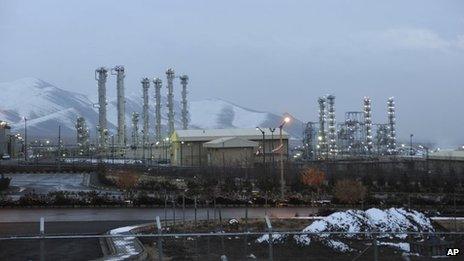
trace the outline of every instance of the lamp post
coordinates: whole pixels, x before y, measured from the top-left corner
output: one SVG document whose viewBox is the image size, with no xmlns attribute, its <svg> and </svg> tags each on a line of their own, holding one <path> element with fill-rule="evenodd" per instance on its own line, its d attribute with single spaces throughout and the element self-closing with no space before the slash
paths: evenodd
<svg viewBox="0 0 464 261">
<path fill-rule="evenodd" d="M 157 164 L 159 165 L 161 157 L 161 153 L 159 147 L 160 142 L 158 141 L 156 141 L 155 146 L 155 150 L 158 155 L 158 160 Z"/>
<path fill-rule="evenodd" d="M 180 144 L 180 149 L 179 147 L 180 151 L 180 166 L 183 166 L 183 149 L 184 141 L 181 141 Z"/>
<path fill-rule="evenodd" d="M 266 165 L 265 152 L 265 131 L 260 128 L 261 127 L 256 127 L 257 131 L 258 129 L 262 134 L 262 146 L 263 162 L 263 174 L 265 177 L 266 173 L 266 167 L 265 163 Z"/>
<path fill-rule="evenodd" d="M 27 141 L 27 119 L 28 118 L 24 117 L 25 130 L 24 145 L 24 160 L 27 161 L 28 154 Z"/>
<path fill-rule="evenodd" d="M 279 130 L 280 148 L 280 175 L 281 191 L 281 195 L 282 199 L 284 198 L 285 188 L 284 172 L 283 157 L 284 144 L 283 143 L 283 128 L 286 123 L 290 122 L 290 118 L 289 117 L 285 117 L 281 124 L 280 123 Z"/>
<path fill-rule="evenodd" d="M 275 169 L 274 165 L 275 166 L 274 149 L 274 133 L 276 129 L 277 128 L 269 128 L 269 129 L 271 133 L 271 149 L 272 155 L 271 153 L 272 159 L 272 174 L 274 174 Z"/>
<path fill-rule="evenodd" d="M 410 135 L 410 147 L 409 152 L 411 160 L 413 159 L 413 147 L 412 149 L 413 143 L 413 136 L 415 135 L 411 134 Z"/>
<path fill-rule="evenodd" d="M 165 159 L 167 163 L 168 157 L 168 148 L 167 148 L 169 140 L 170 140 L 169 137 L 167 137 L 163 140 L 166 142 L 163 142 L 165 151 Z"/>
<path fill-rule="evenodd" d="M 150 143 L 150 149 L 149 162 L 150 166 L 152 164 L 153 156 L 153 147 L 154 143 Z"/>
</svg>

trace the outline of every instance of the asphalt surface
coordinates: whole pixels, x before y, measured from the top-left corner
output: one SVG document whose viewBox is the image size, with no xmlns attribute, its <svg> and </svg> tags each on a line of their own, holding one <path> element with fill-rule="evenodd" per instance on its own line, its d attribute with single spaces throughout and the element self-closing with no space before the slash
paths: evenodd
<svg viewBox="0 0 464 261">
<path fill-rule="evenodd" d="M 99 239 L 94 238 L 88 239 L 57 239 L 35 240 L 12 239 L 0 240 L 0 260 L 92 260 L 103 256 L 100 245 Z M 123 226 L 132 225 L 143 223 L 143 221 L 132 221 L 74 222 L 48 222 L 45 226 L 45 235 L 73 235 L 102 234 L 109 230 Z M 39 224 L 36 222 L 33 223 L 29 222 L 13 222 L 9 223 L 0 223 L 0 238 L 7 238 L 13 236 L 24 236 L 37 235 L 39 232 Z"/>
<path fill-rule="evenodd" d="M 194 220 L 195 216 L 195 209 L 191 208 L 186 208 L 184 212 L 181 207 L 174 210 L 171 206 L 166 209 L 162 208 L 75 208 L 71 209 L 63 208 L 44 208 L 0 209 L 0 223 L 11 222 L 39 222 L 41 217 L 45 217 L 45 222 L 88 221 L 125 221 L 132 220 L 153 221 L 158 216 L 162 219 L 171 219 L 182 220 L 185 214 L 185 220 Z M 271 217 L 288 218 L 298 216 L 303 217 L 312 216 L 316 213 L 317 209 L 308 207 L 293 207 L 271 208 L 248 208 L 248 218 L 264 218 L 265 214 Z M 202 220 L 217 218 L 227 219 L 234 218 L 244 218 L 246 214 L 246 209 L 242 207 L 238 208 L 205 208 L 197 209 L 197 219 Z"/>
</svg>

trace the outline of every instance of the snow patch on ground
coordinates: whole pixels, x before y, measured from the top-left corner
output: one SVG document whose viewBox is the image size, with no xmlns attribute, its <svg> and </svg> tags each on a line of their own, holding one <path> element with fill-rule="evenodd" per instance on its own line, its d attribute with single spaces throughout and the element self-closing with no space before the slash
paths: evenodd
<svg viewBox="0 0 464 261">
<path fill-rule="evenodd" d="M 402 251 L 406 252 L 410 252 L 410 247 L 409 243 L 399 242 L 401 243 L 385 242 L 378 242 L 378 245 L 388 246 L 391 247 L 396 248 Z"/>
<path fill-rule="evenodd" d="M 104 259 L 106 260 L 116 261 L 121 260 L 125 260 L 132 257 L 137 255 L 142 252 L 141 246 L 140 245 L 135 237 L 129 235 L 132 235 L 131 231 L 139 226 L 125 226 L 127 227 L 122 227 L 114 229 L 109 231 L 109 234 L 114 235 L 128 235 L 127 237 L 113 237 L 112 240 L 114 247 L 117 253 Z"/>
<path fill-rule="evenodd" d="M 406 210 L 402 208 L 392 208 L 384 210 L 372 208 L 365 211 L 359 210 L 350 210 L 337 212 L 314 222 L 302 231 L 309 233 L 305 235 L 297 235 L 293 237 L 299 245 L 309 245 L 313 239 L 319 241 L 325 245 L 337 251 L 344 252 L 355 251 L 348 244 L 338 239 L 353 239 L 361 237 L 370 237 L 370 233 L 377 232 L 382 233 L 377 237 L 384 238 L 391 238 L 404 239 L 407 235 L 402 233 L 409 232 L 433 232 L 434 230 L 430 219 L 423 214 L 414 210 Z M 382 242 L 382 244 L 399 248 L 405 251 L 409 251 L 409 244 L 405 243 L 400 243 Z M 272 234 L 273 242 L 283 241 L 286 237 L 278 234 Z M 264 235 L 257 239 L 259 243 L 268 241 L 270 236 Z M 340 232 L 341 234 L 330 234 L 330 232 Z M 363 236 L 355 233 L 367 233 Z"/>
</svg>

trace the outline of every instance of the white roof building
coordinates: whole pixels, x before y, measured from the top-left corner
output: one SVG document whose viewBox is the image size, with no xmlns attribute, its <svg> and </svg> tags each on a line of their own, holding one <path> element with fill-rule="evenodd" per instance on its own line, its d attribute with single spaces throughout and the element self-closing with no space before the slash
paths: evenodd
<svg viewBox="0 0 464 261">
<path fill-rule="evenodd" d="M 224 137 L 226 138 L 221 138 L 210 141 L 203 144 L 203 147 L 208 148 L 254 148 L 259 146 L 260 145 L 256 142 L 236 137 Z"/>
<path fill-rule="evenodd" d="M 228 137 L 236 137 L 247 140 L 262 140 L 263 136 L 261 131 L 253 128 L 254 129 L 202 129 L 180 130 L 176 130 L 171 137 L 171 141 L 210 141 L 221 138 Z M 279 139 L 279 129 L 277 128 L 272 135 L 270 128 L 261 128 L 265 133 L 265 140 L 275 139 Z M 283 131 L 282 136 L 283 139 L 288 139 L 289 136 L 287 132 Z"/>
</svg>

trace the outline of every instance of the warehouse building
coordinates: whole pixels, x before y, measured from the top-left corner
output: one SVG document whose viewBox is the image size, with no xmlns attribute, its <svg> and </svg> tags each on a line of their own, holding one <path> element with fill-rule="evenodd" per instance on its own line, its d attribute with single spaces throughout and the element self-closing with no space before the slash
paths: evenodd
<svg viewBox="0 0 464 261">
<path fill-rule="evenodd" d="M 281 150 L 285 161 L 288 157 L 288 135 L 284 130 L 282 134 L 282 146 L 280 146 L 280 138 L 278 129 L 272 132 L 268 129 L 263 129 L 264 133 L 264 138 L 261 131 L 256 129 L 211 129 L 205 130 L 200 129 L 196 130 L 178 130 L 174 131 L 171 137 L 171 164 L 175 166 L 199 166 L 203 167 L 210 166 L 225 166 L 244 167 L 263 162 L 263 144 L 264 142 L 265 159 L 268 164 L 279 160 Z"/>
</svg>

